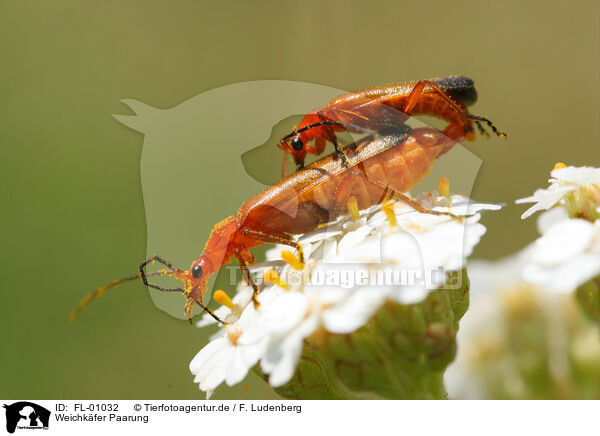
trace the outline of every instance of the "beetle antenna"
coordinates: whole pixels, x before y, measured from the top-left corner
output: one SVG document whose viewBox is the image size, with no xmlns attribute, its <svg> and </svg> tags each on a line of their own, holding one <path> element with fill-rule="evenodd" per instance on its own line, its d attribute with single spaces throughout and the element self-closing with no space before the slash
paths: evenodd
<svg viewBox="0 0 600 436">
<path fill-rule="evenodd" d="M 332 125 L 344 127 L 358 127 L 351 124 L 332 121 L 321 121 L 316 123 L 305 126 L 299 129 L 294 130 L 287 135 L 283 137 L 281 141 L 284 141 L 298 134 L 316 127 L 327 125 Z"/>
<path fill-rule="evenodd" d="M 97 289 L 93 292 L 87 295 L 79 303 L 73 311 L 69 315 L 69 320 L 73 322 L 82 310 L 92 301 L 100 297 L 108 290 L 124 283 L 142 278 L 142 274 L 135 275 L 115 280 Z M 145 275 L 149 276 L 159 276 L 172 274 L 174 270 L 164 269 L 161 270 L 150 272 Z"/>
<path fill-rule="evenodd" d="M 373 133 L 376 129 L 364 127 L 356 124 L 339 122 L 331 121 L 321 121 L 303 127 L 295 130 L 285 136 L 280 140 L 280 145 L 284 141 L 298 134 L 311 129 L 322 126 L 327 125 L 333 125 L 343 127 L 364 133 Z M 394 128 L 402 128 L 403 124 L 400 124 L 393 121 L 383 120 L 379 121 L 375 120 L 372 120 L 372 123 L 381 126 L 381 128 L 385 128 L 389 127 Z"/>
</svg>

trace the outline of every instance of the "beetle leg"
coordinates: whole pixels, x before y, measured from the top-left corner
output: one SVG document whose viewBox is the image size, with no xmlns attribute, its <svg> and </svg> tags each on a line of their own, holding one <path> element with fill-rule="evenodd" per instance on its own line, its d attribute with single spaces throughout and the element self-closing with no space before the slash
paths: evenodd
<svg viewBox="0 0 600 436">
<path fill-rule="evenodd" d="M 193 303 L 196 302 L 204 310 L 216 320 L 223 325 L 227 325 L 228 323 L 222 320 L 215 315 L 214 312 L 205 306 L 199 301 L 189 297 L 183 288 L 168 288 L 148 282 L 147 276 L 154 275 L 167 275 L 175 272 L 179 272 L 183 273 L 183 271 L 175 267 L 169 262 L 157 255 L 154 255 L 147 259 L 139 265 L 140 275 L 145 285 L 154 289 L 156 289 L 162 292 L 179 292 L 185 295 L 188 301 L 187 301 L 185 309 L 186 319 L 192 324 L 192 313 Z M 159 271 L 155 271 L 147 273 L 144 268 L 148 265 L 156 261 L 164 265 L 169 269 Z"/>
<path fill-rule="evenodd" d="M 506 139 L 508 135 L 505 133 L 497 129 L 493 122 L 486 118 L 482 116 L 473 115 L 469 115 L 469 118 L 475 121 L 480 129 L 481 127 L 482 129 L 480 122 L 484 122 L 485 123 L 490 127 L 494 134 L 496 134 L 498 137 Z"/>
<path fill-rule="evenodd" d="M 407 99 L 402 112 L 409 113 L 413 110 L 416 105 L 423 94 L 425 88 L 428 84 L 438 91 L 442 96 L 447 97 L 444 92 L 430 82 L 426 80 L 419 80 L 415 85 L 409 95 Z M 461 113 L 463 112 L 461 108 L 460 110 L 452 100 L 448 98 L 447 99 L 453 108 Z"/>
<path fill-rule="evenodd" d="M 485 117 L 477 115 L 472 115 L 457 104 L 443 91 L 434 83 L 427 80 L 419 80 L 411 92 L 404 108 L 405 113 L 409 113 L 414 108 L 422 94 L 427 84 L 444 99 L 456 111 L 464 118 L 467 118 L 474 121 L 479 129 L 482 129 L 480 122 L 485 122 L 496 136 L 506 139 L 508 135 L 505 133 L 498 130 L 494 124 Z"/>
<path fill-rule="evenodd" d="M 407 113 L 407 114 L 411 112 L 419 101 L 423 94 L 426 86 L 430 86 L 436 94 L 437 93 L 441 97 L 458 113 L 465 118 L 471 119 L 472 117 L 465 109 L 458 104 L 445 92 L 435 84 L 428 80 L 420 80 L 414 87 L 407 99 L 403 112 Z"/>
<path fill-rule="evenodd" d="M 434 83 L 428 80 L 422 80 L 418 81 L 409 95 L 404 106 L 403 112 L 410 114 L 418 103 L 425 92 L 425 87 L 429 86 L 441 97 L 464 119 L 472 119 L 472 116 L 461 105 L 456 103 L 456 102 Z M 443 133 L 452 139 L 456 142 L 462 141 L 465 137 L 469 140 L 474 140 L 475 136 L 473 132 L 472 126 L 466 126 L 458 122 L 452 122 L 446 128 Z"/>
<path fill-rule="evenodd" d="M 195 300 L 196 304 L 198 305 L 206 312 L 218 322 L 225 326 L 229 324 L 227 321 L 224 321 L 219 318 L 213 311 L 206 306 L 202 304 L 199 300 Z M 191 322 L 191 316 L 187 319 Z M 190 313 L 191 315 L 191 310 L 190 309 Z"/>
<path fill-rule="evenodd" d="M 454 220 L 458 222 L 464 222 L 464 216 L 458 216 L 449 212 L 433 211 L 435 210 L 427 209 L 425 208 L 415 201 L 406 195 L 395 191 L 392 191 L 395 198 L 404 202 L 414 209 L 419 212 L 439 216 L 449 216 Z"/>
<path fill-rule="evenodd" d="M 438 94 L 458 113 L 464 118 L 472 120 L 476 122 L 483 122 L 487 124 L 497 136 L 506 139 L 507 135 L 503 132 L 499 131 L 491 121 L 485 117 L 473 115 L 469 113 L 465 109 L 455 102 L 444 91 L 431 81 L 427 80 L 419 80 L 409 95 L 405 104 L 403 112 L 410 113 L 416 105 L 424 92 L 426 86 L 429 86 Z M 479 123 L 478 126 L 481 130 L 482 127 Z"/>
<path fill-rule="evenodd" d="M 391 197 L 397 200 L 404 202 L 414 209 L 418 212 L 423 213 L 439 216 L 449 216 L 454 220 L 458 222 L 464 222 L 464 217 L 455 215 L 449 212 L 444 212 L 431 210 L 425 208 L 408 196 L 403 193 L 396 190 L 392 187 L 386 184 L 384 184 L 373 179 L 365 176 L 365 179 L 374 184 L 380 188 L 384 190 L 384 192 L 389 191 Z"/>
<path fill-rule="evenodd" d="M 304 263 L 304 256 L 301 244 L 294 239 L 290 236 L 285 234 L 270 234 L 266 233 L 256 230 L 248 228 L 242 228 L 241 230 L 242 234 L 252 239 L 265 243 L 271 243 L 276 244 L 287 245 L 296 249 L 298 254 L 299 260 L 302 263 Z"/>
<path fill-rule="evenodd" d="M 281 141 L 285 141 L 293 136 L 308 130 L 321 127 L 324 129 L 327 135 L 327 140 L 333 143 L 336 152 L 343 161 L 346 168 L 350 166 L 348 158 L 343 152 L 342 146 L 336 138 L 334 127 L 342 127 L 350 131 L 365 133 L 372 133 L 378 131 L 371 128 L 364 127 L 353 123 L 332 121 L 328 120 L 323 114 L 319 114 L 319 121 L 295 130 L 281 139 Z M 312 154 L 318 154 L 322 153 L 325 146 L 325 138 L 319 137 L 315 137 L 315 148 L 308 151 Z M 392 127 L 400 129 L 404 126 L 393 121 L 383 121 L 376 121 L 372 124 L 378 124 L 385 128 Z M 296 161 L 299 170 L 303 168 L 303 161 Z"/>
<path fill-rule="evenodd" d="M 160 263 L 167 267 L 170 271 L 175 272 L 175 271 L 182 272 L 178 268 L 174 268 L 172 264 L 155 254 L 151 257 L 147 259 L 138 266 L 142 280 L 145 285 L 152 288 L 165 292 L 183 292 L 182 288 L 167 288 L 157 285 L 148 282 L 147 278 L 147 274 L 144 268 L 149 264 L 154 263 L 155 261 Z"/>
<path fill-rule="evenodd" d="M 336 152 L 338 156 L 340 156 L 345 167 L 348 168 L 350 164 L 346 156 L 343 152 L 331 125 L 325 124 L 323 127 L 327 134 L 328 138 L 333 144 Z M 328 121 L 323 114 L 319 113 L 318 116 L 321 121 Z"/>
<path fill-rule="evenodd" d="M 241 271 L 244 278 L 247 284 L 251 286 L 253 290 L 252 300 L 255 309 L 258 309 L 259 305 L 257 298 L 259 291 L 258 287 L 254 281 L 251 276 L 246 262 L 241 255 L 236 256 L 236 257 L 240 266 Z"/>
<path fill-rule="evenodd" d="M 474 122 L 478 129 L 481 135 L 487 137 L 485 138 L 489 137 L 489 133 L 484 128 L 479 120 L 475 120 Z"/>
<path fill-rule="evenodd" d="M 335 195 L 335 202 L 338 215 L 345 212 L 351 212 L 348 203 L 351 197 L 355 197 L 356 203 L 359 209 L 365 207 L 368 200 L 369 195 L 364 184 L 361 183 L 361 179 L 368 179 L 364 173 L 355 167 L 353 167 L 337 187 Z M 353 218 L 357 218 L 356 217 L 353 213 Z"/>
</svg>

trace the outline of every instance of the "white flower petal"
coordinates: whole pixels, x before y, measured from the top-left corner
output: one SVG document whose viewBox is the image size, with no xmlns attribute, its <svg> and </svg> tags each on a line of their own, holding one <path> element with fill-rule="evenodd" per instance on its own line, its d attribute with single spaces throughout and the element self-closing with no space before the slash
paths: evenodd
<svg viewBox="0 0 600 436">
<path fill-rule="evenodd" d="M 226 366 L 222 363 L 228 361 L 232 355 L 233 351 L 232 347 L 225 344 L 221 341 L 217 340 L 220 346 L 209 355 L 207 359 L 203 360 L 203 364 L 197 367 L 195 382 L 200 383 L 200 389 L 205 391 L 209 390 L 213 390 L 225 380 L 226 374 Z M 201 352 L 206 349 L 206 346 Z"/>
<path fill-rule="evenodd" d="M 301 322 L 296 329 L 285 336 L 283 340 L 271 344 L 263 360 L 265 365 L 261 365 L 262 369 L 270 375 L 269 380 L 269 384 L 274 387 L 280 386 L 288 382 L 293 376 L 297 364 L 302 351 L 304 338 L 312 334 L 318 325 L 318 317 L 313 315 Z"/>
<path fill-rule="evenodd" d="M 535 263 L 541 266 L 548 266 L 552 267 L 569 260 L 585 250 L 593 233 L 592 225 L 587 221 L 578 219 L 574 219 L 561 222 L 549 228 L 543 236 L 534 243 L 534 248 L 531 254 L 531 260 Z"/>
<path fill-rule="evenodd" d="M 381 238 L 374 236 L 363 239 L 359 249 L 340 252 L 335 259 L 335 263 L 358 263 L 362 264 L 375 263 L 379 264 L 381 261 L 382 245 Z"/>
<path fill-rule="evenodd" d="M 341 239 L 338 244 L 338 250 L 343 252 L 351 249 L 364 240 L 369 233 L 371 233 L 371 228 L 363 224 L 362 226 L 353 231 L 346 233 Z"/>
<path fill-rule="evenodd" d="M 546 211 L 539 215 L 537 223 L 537 228 L 539 233 L 543 234 L 551 227 L 555 224 L 561 221 L 568 219 L 568 214 L 565 208 L 558 207 L 556 208 L 552 208 Z"/>
<path fill-rule="evenodd" d="M 375 313 L 384 302 L 389 294 L 389 289 L 386 287 L 369 287 L 360 289 L 349 294 L 347 298 L 327 310 L 324 314 L 324 325 L 327 330 L 333 333 L 343 334 L 353 332 L 365 324 Z"/>
<path fill-rule="evenodd" d="M 582 186 L 592 183 L 600 183 L 600 168 L 588 167 L 577 167 L 569 166 L 562 168 L 556 169 L 551 172 L 552 177 L 564 182 L 572 183 L 577 185 Z"/>
<path fill-rule="evenodd" d="M 406 305 L 420 303 L 426 299 L 430 291 L 431 290 L 427 289 L 424 283 L 417 283 L 419 284 L 401 286 L 393 289 L 391 296 L 392 300 L 400 304 Z"/>
<path fill-rule="evenodd" d="M 321 255 L 323 260 L 326 260 L 333 259 L 337 256 L 338 252 L 338 246 L 336 241 L 334 240 L 326 240 L 323 244 L 322 249 L 322 253 Z"/>
<path fill-rule="evenodd" d="M 269 332 L 284 332 L 289 330 L 299 323 L 301 319 L 305 316 L 308 310 L 309 306 L 308 300 L 304 294 L 294 291 L 290 291 L 284 293 L 273 299 L 270 303 L 264 304 L 265 307 L 262 311 L 261 322 Z"/>
<path fill-rule="evenodd" d="M 555 169 L 550 173 L 554 177 L 549 180 L 550 186 L 546 189 L 539 189 L 534 192 L 533 196 L 516 200 L 517 204 L 532 202 L 536 204 L 522 214 L 521 218 L 525 219 L 537 211 L 550 209 L 559 203 L 562 203 L 566 195 L 575 190 L 590 184 L 600 184 L 600 169 L 589 167 L 582 167 L 578 168 L 571 166 Z"/>
<path fill-rule="evenodd" d="M 323 228 L 315 230 L 309 234 L 304 235 L 298 240 L 303 246 L 308 243 L 314 243 L 322 241 L 339 235 L 343 232 L 341 230 L 328 226 Z"/>
<path fill-rule="evenodd" d="M 531 283 L 543 286 L 552 292 L 571 292 L 584 283 L 600 273 L 600 219 L 593 223 L 579 219 L 568 219 L 560 221 L 549 227 L 539 239 L 534 242 L 528 252 L 525 268 L 523 270 L 523 278 Z"/>
<path fill-rule="evenodd" d="M 224 337 L 210 342 L 199 352 L 195 356 L 190 363 L 189 367 L 191 372 L 195 374 L 201 372 L 204 367 L 206 367 L 207 362 L 217 353 L 219 349 L 223 347 L 226 340 Z"/>
<path fill-rule="evenodd" d="M 558 293 L 565 293 L 572 292 L 579 286 L 600 274 L 600 258 L 589 256 L 583 256 L 576 259 L 576 261 L 570 261 L 551 269 L 541 267 L 538 265 L 530 265 L 525 268 L 523 272 L 523 278 L 528 281 L 534 284 L 543 285 L 548 291 Z"/>
<path fill-rule="evenodd" d="M 259 345 L 250 347 L 243 347 L 245 346 L 236 347 L 230 361 L 228 363 L 225 382 L 230 386 L 231 386 L 240 382 L 245 378 L 250 368 L 251 368 L 256 364 L 263 354 L 267 343 L 265 336 Z"/>
<path fill-rule="evenodd" d="M 461 320 L 457 338 L 457 356 L 447 369 L 444 375 L 444 381 L 450 398 L 480 399 L 485 398 L 489 395 L 474 374 L 472 364 L 473 356 L 477 355 L 478 345 L 483 341 L 492 342 L 496 336 L 497 331 L 503 327 L 501 308 L 502 304 L 502 293 L 523 286 L 521 275 L 527 253 L 523 252 L 495 262 L 487 261 L 470 261 L 468 271 L 470 283 L 470 307 Z"/>
<path fill-rule="evenodd" d="M 567 193 L 575 189 L 575 187 L 563 187 L 563 188 L 552 190 L 537 189 L 532 197 L 515 200 L 517 204 L 532 202 L 536 202 L 536 204 L 527 210 L 521 215 L 521 219 L 525 219 L 538 211 L 550 209 L 560 202 Z"/>
<path fill-rule="evenodd" d="M 450 212 L 455 215 L 460 216 L 464 216 L 473 215 L 479 212 L 484 211 L 491 211 L 500 210 L 503 206 L 496 204 L 491 204 L 475 202 L 461 197 L 455 196 L 452 201 L 452 206 L 441 210 Z"/>
<path fill-rule="evenodd" d="M 370 228 L 374 229 L 380 227 L 387 222 L 387 218 L 386 214 L 382 211 L 378 211 L 367 220 L 367 224 Z"/>
</svg>

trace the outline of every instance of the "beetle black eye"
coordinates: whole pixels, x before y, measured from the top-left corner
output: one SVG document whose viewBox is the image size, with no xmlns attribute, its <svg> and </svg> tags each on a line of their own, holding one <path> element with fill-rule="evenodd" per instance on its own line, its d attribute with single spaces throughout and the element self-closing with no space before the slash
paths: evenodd
<svg viewBox="0 0 600 436">
<path fill-rule="evenodd" d="M 303 147 L 303 142 L 298 135 L 292 140 L 292 148 L 297 151 L 301 150 Z"/>
<path fill-rule="evenodd" d="M 202 269 L 200 265 L 197 265 L 193 267 L 192 272 L 192 276 L 195 278 L 200 278 L 202 275 Z"/>
</svg>

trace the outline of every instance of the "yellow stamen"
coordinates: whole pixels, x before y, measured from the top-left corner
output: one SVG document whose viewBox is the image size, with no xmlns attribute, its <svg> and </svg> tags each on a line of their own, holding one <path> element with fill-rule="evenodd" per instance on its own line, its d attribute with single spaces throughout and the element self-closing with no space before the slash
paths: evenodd
<svg viewBox="0 0 600 436">
<path fill-rule="evenodd" d="M 554 166 L 552 171 L 557 169 L 561 169 L 566 167 L 566 165 L 565 164 L 561 162 L 557 162 Z"/>
<path fill-rule="evenodd" d="M 285 290 L 290 290 L 290 288 L 288 284 L 281 278 L 275 270 L 271 269 L 267 271 L 266 271 L 264 275 L 264 281 L 278 286 Z"/>
<path fill-rule="evenodd" d="M 296 270 L 303 270 L 304 268 L 304 263 L 300 261 L 300 259 L 294 255 L 291 251 L 283 250 L 281 253 L 282 259 Z"/>
<path fill-rule="evenodd" d="M 450 185 L 449 179 L 445 177 L 441 177 L 438 181 L 438 191 L 441 197 L 442 196 L 449 197 L 449 183 Z"/>
<path fill-rule="evenodd" d="M 397 223 L 395 214 L 394 209 L 394 205 L 391 201 L 387 201 L 383 203 L 382 209 L 386 215 L 388 222 L 389 222 L 391 227 L 395 227 Z"/>
<path fill-rule="evenodd" d="M 360 217 L 357 199 L 353 196 L 352 196 L 348 199 L 347 204 L 347 206 L 348 210 L 352 217 L 353 221 L 357 221 Z"/>
<path fill-rule="evenodd" d="M 223 291 L 219 289 L 219 290 L 215 291 L 213 295 L 213 298 L 220 304 L 229 308 L 229 309 L 233 309 L 234 308 L 234 304 L 230 297 Z"/>
</svg>

